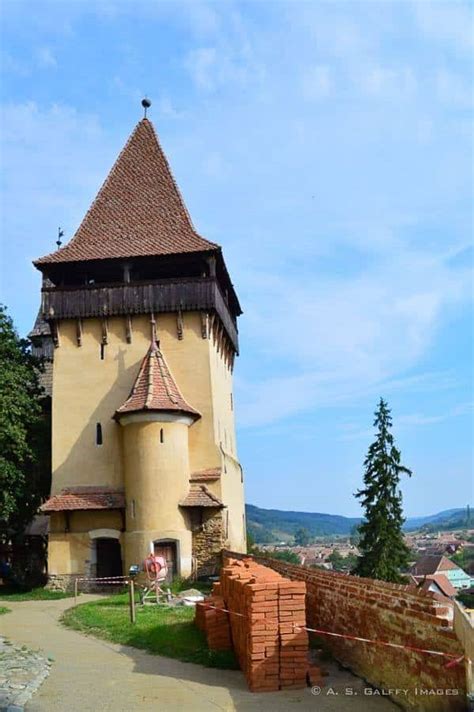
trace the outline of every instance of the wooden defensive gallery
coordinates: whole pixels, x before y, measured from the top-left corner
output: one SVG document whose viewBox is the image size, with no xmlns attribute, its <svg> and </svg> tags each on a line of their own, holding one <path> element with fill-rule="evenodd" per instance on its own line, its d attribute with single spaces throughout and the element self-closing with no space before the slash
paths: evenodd
<svg viewBox="0 0 474 712">
<path fill-rule="evenodd" d="M 212 572 L 223 545 L 244 552 L 246 540 L 242 469 L 237 456 L 233 406 L 233 367 L 238 348 L 237 318 L 242 312 L 219 246 L 201 237 L 195 230 L 150 120 L 145 118 L 138 123 L 72 240 L 34 263 L 43 275 L 40 312 L 31 335 L 35 350 L 49 359 L 48 373 L 52 392 L 52 492 L 42 509 L 50 515 L 48 564 L 50 576 L 115 576 L 142 561 L 150 552 L 165 555 L 174 574 L 185 576 Z"/>
</svg>

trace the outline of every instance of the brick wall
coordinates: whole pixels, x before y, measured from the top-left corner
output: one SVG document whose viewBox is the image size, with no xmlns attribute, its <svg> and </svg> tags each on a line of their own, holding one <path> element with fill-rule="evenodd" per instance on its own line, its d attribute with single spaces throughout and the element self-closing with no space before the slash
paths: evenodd
<svg viewBox="0 0 474 712">
<path fill-rule="evenodd" d="M 462 656 L 463 650 L 452 628 L 452 603 L 436 595 L 403 586 L 326 571 L 305 568 L 268 558 L 257 558 L 258 562 L 295 581 L 306 582 L 306 617 L 308 626 L 332 632 L 374 639 Z M 446 669 L 446 658 L 326 636 L 321 636 L 335 658 L 375 686 L 385 689 L 402 688 L 409 693 L 394 696 L 394 700 L 406 709 L 438 711 L 465 710 L 465 671 L 462 663 Z M 457 696 L 434 693 L 427 695 L 424 690 L 459 690 Z"/>
</svg>

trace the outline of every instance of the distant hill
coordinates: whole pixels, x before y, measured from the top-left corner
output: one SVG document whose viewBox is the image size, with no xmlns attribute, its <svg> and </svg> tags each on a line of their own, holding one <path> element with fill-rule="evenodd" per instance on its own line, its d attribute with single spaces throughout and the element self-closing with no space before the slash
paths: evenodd
<svg viewBox="0 0 474 712">
<path fill-rule="evenodd" d="M 316 513 L 264 509 L 253 505 L 246 504 L 247 527 L 257 543 L 273 543 L 281 541 L 291 542 L 297 529 L 302 527 L 306 528 L 312 537 L 335 535 L 348 535 L 353 527 L 361 522 L 361 518 L 352 518 L 339 515 Z M 446 510 L 429 516 L 408 518 L 405 525 L 407 532 L 423 528 L 425 530 L 448 530 L 465 527 L 466 523 L 466 509 L 458 509 Z M 472 522 L 471 526 L 474 526 L 474 517 L 471 517 Z"/>
</svg>

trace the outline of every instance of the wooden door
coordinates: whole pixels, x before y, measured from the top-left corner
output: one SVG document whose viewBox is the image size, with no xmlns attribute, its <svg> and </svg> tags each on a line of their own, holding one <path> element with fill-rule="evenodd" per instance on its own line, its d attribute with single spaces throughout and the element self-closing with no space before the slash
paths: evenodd
<svg viewBox="0 0 474 712">
<path fill-rule="evenodd" d="M 177 576 L 178 572 L 177 551 L 177 547 L 176 542 L 168 541 L 159 541 L 154 543 L 154 555 L 163 557 L 166 560 L 168 568 L 167 581 L 171 582 L 173 578 Z"/>
</svg>

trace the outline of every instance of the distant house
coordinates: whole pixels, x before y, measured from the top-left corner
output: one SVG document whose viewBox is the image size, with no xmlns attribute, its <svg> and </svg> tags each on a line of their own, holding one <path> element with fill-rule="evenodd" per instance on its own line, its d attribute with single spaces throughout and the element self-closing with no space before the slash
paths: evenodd
<svg viewBox="0 0 474 712">
<path fill-rule="evenodd" d="M 445 556 L 439 555 L 424 555 L 417 560 L 415 564 L 411 567 L 410 572 L 415 579 L 420 580 L 440 574 L 447 578 L 450 584 L 457 590 L 469 588 L 474 583 L 469 574 Z"/>
<path fill-rule="evenodd" d="M 455 588 L 444 574 L 435 574 L 430 576 L 425 576 L 411 577 L 414 584 L 423 590 L 439 594 L 453 599 L 457 593 L 457 589 Z"/>
</svg>

